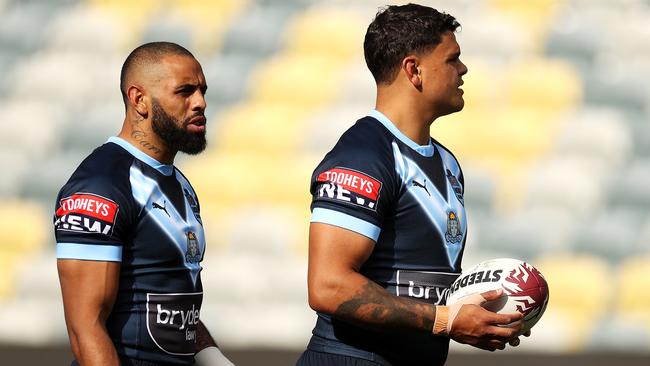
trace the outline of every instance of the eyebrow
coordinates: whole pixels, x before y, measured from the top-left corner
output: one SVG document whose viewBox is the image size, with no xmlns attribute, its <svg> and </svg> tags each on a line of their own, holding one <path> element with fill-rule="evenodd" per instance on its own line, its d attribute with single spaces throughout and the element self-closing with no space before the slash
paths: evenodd
<svg viewBox="0 0 650 366">
<path fill-rule="evenodd" d="M 207 90 L 207 85 L 194 84 L 190 83 L 185 83 L 187 84 L 182 84 L 175 88 L 176 92 L 181 92 L 185 90 L 191 90 L 200 89 L 204 94 Z"/>
</svg>

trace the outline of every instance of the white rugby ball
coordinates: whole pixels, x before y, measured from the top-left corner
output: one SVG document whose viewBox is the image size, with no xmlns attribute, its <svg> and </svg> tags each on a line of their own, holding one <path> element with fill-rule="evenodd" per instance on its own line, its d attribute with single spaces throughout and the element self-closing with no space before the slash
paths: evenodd
<svg viewBox="0 0 650 366">
<path fill-rule="evenodd" d="M 500 258 L 484 261 L 463 272 L 450 287 L 447 299 L 448 306 L 471 294 L 484 292 L 500 288 L 504 289 L 504 296 L 496 300 L 488 302 L 482 306 L 491 311 L 499 313 L 513 313 L 518 312 L 524 314 L 524 326 L 522 332 L 526 332 L 537 323 L 545 311 L 549 297 L 548 285 L 542 274 L 533 266 L 520 260 L 507 258 Z"/>
</svg>

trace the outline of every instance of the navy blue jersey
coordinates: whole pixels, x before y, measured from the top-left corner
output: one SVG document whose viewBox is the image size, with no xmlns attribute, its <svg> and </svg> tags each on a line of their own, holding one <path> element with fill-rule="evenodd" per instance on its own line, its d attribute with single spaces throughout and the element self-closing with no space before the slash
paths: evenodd
<svg viewBox="0 0 650 366">
<path fill-rule="evenodd" d="M 196 330 L 202 301 L 201 266 L 205 248 L 204 233 L 196 194 L 187 179 L 172 165 L 163 165 L 120 138 L 112 137 L 84 160 L 61 190 L 57 199 L 54 223 L 57 246 L 57 258 L 121 262 L 118 296 L 106 324 L 110 336 L 119 354 L 126 357 L 155 362 L 178 364 L 192 364 L 196 341 Z"/>
<path fill-rule="evenodd" d="M 314 171 L 311 182 L 312 206 L 312 222 L 324 223 L 351 230 L 372 239 L 375 243 L 372 253 L 359 272 L 385 288 L 389 293 L 435 304 L 443 304 L 449 287 L 461 271 L 460 264 L 467 232 L 467 223 L 463 200 L 464 184 L 463 174 L 455 157 L 443 146 L 432 140 L 426 146 L 419 145 L 400 132 L 386 116 L 373 109 L 369 116 L 361 119 L 345 133 Z M 426 365 L 444 364 L 448 350 L 448 338 L 424 334 L 395 334 L 370 331 L 319 313 L 309 348 L 317 351 L 335 353 L 377 361 L 384 361 L 399 365 L 407 364 Z"/>
</svg>

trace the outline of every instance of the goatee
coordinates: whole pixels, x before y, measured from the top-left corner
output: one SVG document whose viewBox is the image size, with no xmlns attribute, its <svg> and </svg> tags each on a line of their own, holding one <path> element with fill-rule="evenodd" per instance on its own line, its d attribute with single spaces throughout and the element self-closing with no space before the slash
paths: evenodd
<svg viewBox="0 0 650 366">
<path fill-rule="evenodd" d="M 152 129 L 165 143 L 169 149 L 186 153 L 191 155 L 195 155 L 205 150 L 207 143 L 205 132 L 192 133 L 185 129 L 191 119 L 197 116 L 202 116 L 202 113 L 198 113 L 189 117 L 182 122 L 167 114 L 157 100 L 153 98 L 152 105 Z"/>
</svg>

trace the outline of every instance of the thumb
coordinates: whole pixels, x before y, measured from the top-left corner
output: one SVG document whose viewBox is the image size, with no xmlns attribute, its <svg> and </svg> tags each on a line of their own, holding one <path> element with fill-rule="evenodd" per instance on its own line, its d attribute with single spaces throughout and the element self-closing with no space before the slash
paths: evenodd
<svg viewBox="0 0 650 366">
<path fill-rule="evenodd" d="M 481 295 L 484 300 L 480 303 L 482 304 L 488 301 L 492 301 L 497 299 L 503 296 L 503 291 L 502 287 L 497 289 L 481 293 Z"/>
</svg>

